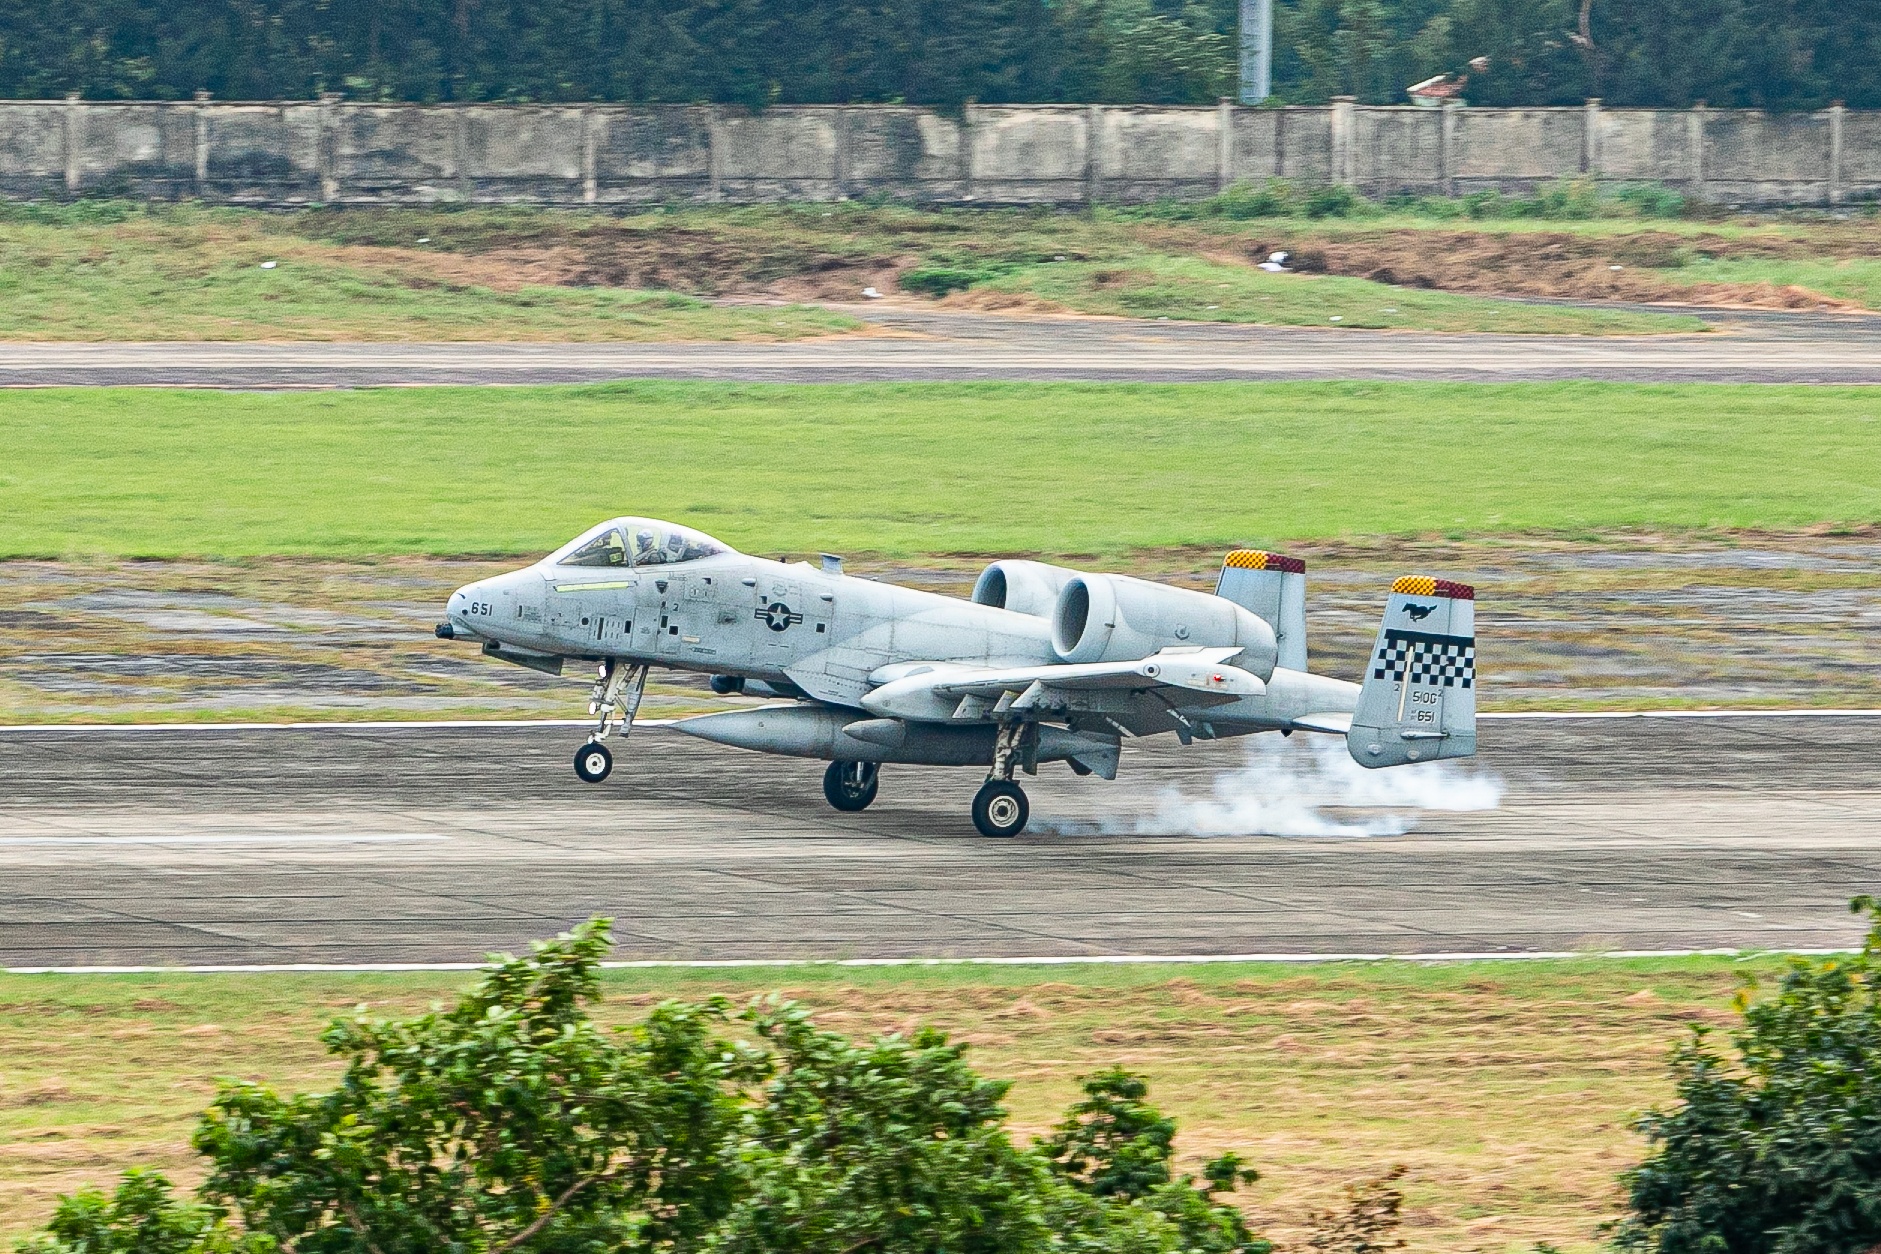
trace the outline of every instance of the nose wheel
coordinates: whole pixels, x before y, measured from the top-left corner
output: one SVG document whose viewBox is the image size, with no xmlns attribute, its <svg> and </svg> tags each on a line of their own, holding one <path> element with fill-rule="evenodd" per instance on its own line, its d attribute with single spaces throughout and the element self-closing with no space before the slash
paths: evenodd
<svg viewBox="0 0 1881 1254">
<path fill-rule="evenodd" d="M 846 812 L 858 812 L 867 808 L 876 797 L 879 785 L 879 764 L 870 762 L 833 761 L 826 771 L 823 784 L 826 799 L 835 810 Z"/>
<path fill-rule="evenodd" d="M 1023 791 L 1017 784 L 1007 780 L 991 779 L 984 784 L 974 799 L 972 810 L 974 823 L 981 834 L 988 837 L 1015 837 L 1023 831 L 1029 818 L 1029 803 Z"/>
<path fill-rule="evenodd" d="M 646 664 L 623 665 L 615 660 L 607 660 L 600 665 L 589 705 L 589 714 L 598 715 L 598 720 L 589 740 L 575 753 L 574 768 L 579 779 L 594 785 L 607 778 L 612 768 L 612 754 L 603 742 L 609 735 L 613 725 L 618 722 L 620 734 L 624 737 L 630 733 L 643 695 L 649 668 Z"/>
<path fill-rule="evenodd" d="M 599 741 L 592 741 L 583 745 L 574 755 L 574 768 L 578 777 L 585 782 L 593 784 L 602 782 L 610 773 L 613 764 L 611 751 Z"/>
</svg>

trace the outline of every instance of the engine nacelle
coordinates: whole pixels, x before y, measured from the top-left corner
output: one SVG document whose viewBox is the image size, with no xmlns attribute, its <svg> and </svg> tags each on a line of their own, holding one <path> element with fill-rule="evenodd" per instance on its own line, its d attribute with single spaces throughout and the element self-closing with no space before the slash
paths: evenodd
<svg viewBox="0 0 1881 1254">
<path fill-rule="evenodd" d="M 1271 674 L 1278 658 L 1275 633 L 1268 623 L 1244 608 L 1218 596 L 1116 575 L 1079 574 L 1064 584 L 1052 613 L 1054 649 L 1064 663 L 1086 663 L 1140 659 L 1166 647 L 1241 647 L 1245 651 L 1233 664 L 1266 680 Z"/>
<path fill-rule="evenodd" d="M 1036 617 L 1049 618 L 1053 613 L 1061 589 L 1081 572 L 1040 562 L 1021 560 L 1000 560 L 989 565 L 980 575 L 973 590 L 972 601 L 978 604 L 1006 609 Z"/>
</svg>

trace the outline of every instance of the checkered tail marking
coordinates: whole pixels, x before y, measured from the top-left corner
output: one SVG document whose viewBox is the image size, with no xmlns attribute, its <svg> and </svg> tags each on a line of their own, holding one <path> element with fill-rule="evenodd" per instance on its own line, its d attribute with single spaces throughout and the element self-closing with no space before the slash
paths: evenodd
<svg viewBox="0 0 1881 1254">
<path fill-rule="evenodd" d="M 1474 681 L 1474 638 L 1388 629 L 1375 657 L 1372 678 L 1381 680 L 1404 681 L 1408 673 L 1410 685 L 1417 686 L 1471 689 Z"/>
</svg>

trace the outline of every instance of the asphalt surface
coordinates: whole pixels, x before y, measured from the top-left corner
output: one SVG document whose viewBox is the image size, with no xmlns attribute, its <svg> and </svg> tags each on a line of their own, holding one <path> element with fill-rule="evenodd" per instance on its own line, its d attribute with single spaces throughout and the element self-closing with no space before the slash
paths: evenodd
<svg viewBox="0 0 1881 1254">
<path fill-rule="evenodd" d="M 553 933 L 597 911 L 617 917 L 621 958 L 674 959 L 1508 951 L 1848 946 L 1859 934 L 1846 900 L 1881 887 L 1881 718 L 1791 718 L 1484 721 L 1480 760 L 1434 779 L 1338 770 L 1339 741 L 1265 738 L 1253 767 L 1245 744 L 1128 746 L 1120 780 L 1076 779 L 1057 766 L 1030 782 L 1034 829 L 1010 842 L 977 838 L 966 812 L 979 772 L 886 767 L 879 801 L 863 815 L 837 815 L 820 798 L 821 764 L 746 755 L 643 727 L 605 785 L 580 785 L 568 762 L 582 734 L 572 726 L 0 732 L 0 966 L 467 961 Z M 1342 806 L 1305 813 L 1287 800 L 1314 786 Z M 1495 790 L 1505 789 L 1496 809 L 1430 810 Z M 1196 834 L 1319 828 L 1313 836 Z M 1395 821 L 1416 826 L 1400 835 L 1360 835 Z"/>
<path fill-rule="evenodd" d="M 1881 316 L 1757 311 L 1700 311 L 1715 327 L 1708 333 L 1621 337 L 1463 334 L 1269 327 L 1074 317 L 1025 317 L 865 306 L 849 310 L 874 324 L 874 333 L 779 344 L 737 343 L 0 343 L 0 386 L 129 385 L 261 389 L 399 385 L 571 383 L 633 378 L 806 382 L 990 380 L 1183 381 L 1354 379 L 1494 382 L 1567 379 L 1664 382 L 1881 383 Z"/>
</svg>

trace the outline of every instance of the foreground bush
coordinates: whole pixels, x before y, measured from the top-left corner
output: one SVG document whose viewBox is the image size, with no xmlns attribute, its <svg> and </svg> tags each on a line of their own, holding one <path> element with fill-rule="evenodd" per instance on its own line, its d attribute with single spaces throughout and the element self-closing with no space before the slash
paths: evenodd
<svg viewBox="0 0 1881 1254">
<path fill-rule="evenodd" d="M 1144 1082 L 1120 1070 L 1095 1076 L 1054 1136 L 1032 1148 L 1015 1145 L 1004 1127 L 1006 1084 L 976 1075 L 959 1046 L 934 1029 L 858 1042 L 817 1028 L 800 1007 L 770 1001 L 736 1012 L 724 1001 L 664 1004 L 636 1027 L 604 1029 L 586 1011 L 599 996 L 598 964 L 610 944 L 605 920 L 496 967 L 452 1009 L 402 1021 L 358 1019 L 333 1023 L 324 1040 L 347 1067 L 331 1092 L 283 1096 L 257 1083 L 225 1083 L 193 1138 L 211 1166 L 197 1202 L 179 1201 L 160 1176 L 129 1172 L 113 1198 L 91 1190 L 63 1200 L 45 1235 L 20 1247 L 35 1254 L 424 1254 L 436 1251 L 706 1251 L 747 1254 L 952 1254 L 1268 1252 L 1219 1194 L 1255 1177 L 1231 1153 L 1206 1165 L 1203 1182 L 1171 1172 L 1174 1124 L 1145 1103 Z"/>
<path fill-rule="evenodd" d="M 1881 908 L 1864 896 L 1853 903 L 1873 920 L 1863 948 L 1857 956 L 1792 962 L 1775 996 L 1753 1004 L 1740 994 L 1744 1026 L 1730 1037 L 1735 1057 L 1726 1057 L 1703 1028 L 1680 1048 L 1673 1061 L 1679 1104 L 1647 1115 L 1640 1126 L 1655 1146 L 1647 1161 L 1626 1175 L 1631 1214 L 1616 1230 L 1621 1248 L 1665 1254 L 1856 1254 L 1881 1246 Z"/>
</svg>

